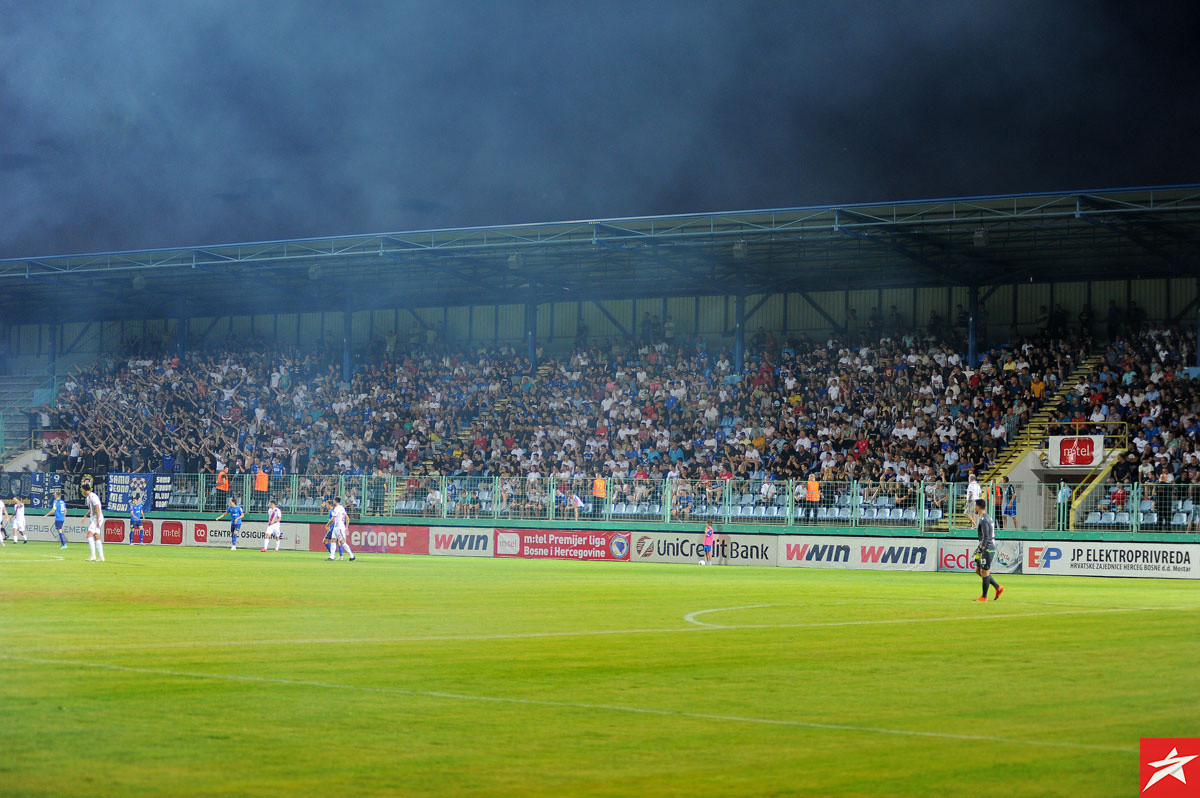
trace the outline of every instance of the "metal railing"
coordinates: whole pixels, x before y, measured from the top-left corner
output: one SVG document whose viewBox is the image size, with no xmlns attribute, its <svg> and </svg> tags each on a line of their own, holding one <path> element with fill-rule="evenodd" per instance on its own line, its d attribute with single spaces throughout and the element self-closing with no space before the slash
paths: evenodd
<svg viewBox="0 0 1200 798">
<path fill-rule="evenodd" d="M 265 514 L 268 500 L 275 500 L 288 515 L 324 515 L 323 503 L 338 495 L 352 517 L 430 519 L 477 519 L 494 523 L 519 520 L 573 522 L 711 523 L 738 526 L 881 528 L 965 532 L 973 530 L 965 483 L 911 482 L 809 482 L 805 480 L 659 480 L 605 479 L 600 487 L 591 478 L 427 476 L 271 475 L 264 480 L 253 474 L 229 475 L 227 486 L 212 474 L 174 473 L 167 511 L 221 513 L 232 495 L 252 514 Z M 1074 502 L 1071 483 L 981 483 L 982 496 L 1002 535 L 1015 530 L 1113 532 L 1192 532 L 1200 529 L 1200 484 L 1108 483 L 1096 489 L 1081 505 Z"/>
</svg>

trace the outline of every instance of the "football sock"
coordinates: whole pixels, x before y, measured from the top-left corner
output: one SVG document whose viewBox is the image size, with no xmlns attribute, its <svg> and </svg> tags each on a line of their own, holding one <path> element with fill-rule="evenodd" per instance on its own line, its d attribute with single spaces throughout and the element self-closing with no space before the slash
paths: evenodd
<svg viewBox="0 0 1200 798">
<path fill-rule="evenodd" d="M 66 544 L 65 538 L 65 534 L 59 531 L 58 535 L 61 545 L 65 546 Z"/>
<path fill-rule="evenodd" d="M 100 561 L 104 561 L 103 542 L 101 539 L 97 538 L 95 541 L 95 546 L 97 551 L 97 555 Z"/>
<path fill-rule="evenodd" d="M 1000 585 L 993 577 L 989 575 L 988 579 L 990 584 L 997 590 L 1000 588 Z"/>
<path fill-rule="evenodd" d="M 348 544 L 343 544 L 342 548 L 347 555 L 352 558 L 355 556 Z"/>
<path fill-rule="evenodd" d="M 89 537 L 87 538 L 92 559 L 96 557 L 96 543 L 94 538 Z"/>
<path fill-rule="evenodd" d="M 335 544 L 331 542 L 329 545 L 329 554 L 331 559 L 335 557 L 336 548 Z"/>
<path fill-rule="evenodd" d="M 991 580 L 990 576 L 988 577 L 982 577 L 982 595 L 985 599 L 987 597 L 989 586 Z"/>
<path fill-rule="evenodd" d="M 232 546 L 236 547 L 238 536 L 236 532 L 232 534 Z"/>
</svg>

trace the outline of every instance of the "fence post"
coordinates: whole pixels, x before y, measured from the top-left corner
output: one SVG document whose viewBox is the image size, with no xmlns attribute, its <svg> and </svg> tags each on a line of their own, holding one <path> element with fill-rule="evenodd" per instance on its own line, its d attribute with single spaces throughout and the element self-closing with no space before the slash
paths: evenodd
<svg viewBox="0 0 1200 798">
<path fill-rule="evenodd" d="M 442 475 L 438 477 L 439 481 L 439 491 L 441 495 L 441 500 L 439 507 L 438 517 L 443 518 L 447 518 L 448 504 L 447 481 L 446 476 Z"/>
<path fill-rule="evenodd" d="M 197 508 L 198 512 L 205 512 L 207 494 L 206 483 L 206 474 L 200 473 L 197 479 Z"/>
<path fill-rule="evenodd" d="M 557 501 L 557 478 L 553 476 L 548 478 L 548 489 L 547 493 L 548 497 L 548 520 L 554 520 Z"/>
<path fill-rule="evenodd" d="M 724 480 L 724 484 L 722 492 L 721 511 L 722 523 L 728 524 L 730 520 L 730 498 L 732 479 Z"/>
<path fill-rule="evenodd" d="M 1140 510 L 1142 491 L 1142 483 L 1138 482 L 1133 484 L 1130 500 L 1130 532 L 1135 533 L 1140 532 Z"/>
<path fill-rule="evenodd" d="M 956 516 L 957 493 L 958 483 L 950 482 L 948 485 L 947 512 L 947 532 L 953 531 L 957 515 Z"/>
<path fill-rule="evenodd" d="M 671 522 L 671 509 L 672 497 L 671 480 L 668 478 L 664 478 L 660 498 L 661 506 L 659 519 L 665 523 Z"/>
<path fill-rule="evenodd" d="M 851 482 L 850 503 L 850 524 L 853 528 L 859 526 L 859 522 L 862 506 L 862 501 L 861 484 L 857 479 Z"/>
<path fill-rule="evenodd" d="M 787 496 L 786 509 L 786 525 L 793 525 L 795 521 L 795 498 L 794 494 L 795 486 L 795 480 L 789 479 L 786 483 Z"/>
<path fill-rule="evenodd" d="M 491 506 L 492 517 L 498 519 L 500 515 L 501 496 L 500 487 L 500 480 L 499 476 L 492 476 Z"/>
<path fill-rule="evenodd" d="M 925 481 L 922 479 L 918 484 L 917 506 L 916 513 L 916 525 L 919 531 L 924 532 L 925 516 L 925 501 L 926 497 L 925 486 Z"/>
</svg>

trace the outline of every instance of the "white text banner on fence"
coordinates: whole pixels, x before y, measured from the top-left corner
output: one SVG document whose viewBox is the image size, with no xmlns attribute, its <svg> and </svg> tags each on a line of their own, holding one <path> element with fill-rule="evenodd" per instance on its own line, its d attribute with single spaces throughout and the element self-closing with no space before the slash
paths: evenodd
<svg viewBox="0 0 1200 798">
<path fill-rule="evenodd" d="M 1079 542 L 1061 541 L 1047 542 L 1023 541 L 1023 573 L 1083 576 L 1177 578 L 1200 579 L 1200 544 Z"/>
<path fill-rule="evenodd" d="M 778 565 L 788 567 L 801 567 L 888 570 L 933 571 L 936 566 L 937 543 L 933 540 L 912 538 L 860 538 L 813 536 L 785 536 L 778 539 Z"/>
</svg>

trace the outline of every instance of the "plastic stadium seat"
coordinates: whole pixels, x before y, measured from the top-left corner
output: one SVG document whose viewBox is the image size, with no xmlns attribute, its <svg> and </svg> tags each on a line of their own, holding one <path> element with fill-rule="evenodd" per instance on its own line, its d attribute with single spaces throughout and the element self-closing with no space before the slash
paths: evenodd
<svg viewBox="0 0 1200 798">
<path fill-rule="evenodd" d="M 1122 525 L 1129 525 L 1131 522 L 1131 517 L 1129 512 L 1124 511 L 1116 513 L 1115 518 L 1115 523 Z"/>
<path fill-rule="evenodd" d="M 890 520 L 903 520 L 906 511 L 902 508 L 896 507 L 891 510 L 890 516 Z"/>
<path fill-rule="evenodd" d="M 1182 502 L 1181 511 L 1187 513 L 1192 512 L 1194 508 L 1193 503 L 1191 499 L 1187 499 Z"/>
<path fill-rule="evenodd" d="M 915 521 L 917 517 L 917 512 L 915 508 L 908 508 L 908 509 L 903 510 L 902 520 Z"/>
<path fill-rule="evenodd" d="M 1172 515 L 1171 522 L 1171 526 L 1188 526 L 1190 519 L 1189 514 L 1181 512 L 1177 512 Z"/>
<path fill-rule="evenodd" d="M 877 515 L 877 511 L 874 507 L 870 507 L 862 510 L 860 517 L 860 520 L 875 520 Z"/>
<path fill-rule="evenodd" d="M 934 521 L 939 520 L 943 517 L 943 512 L 940 508 L 935 508 L 928 512 L 928 520 Z"/>
<path fill-rule="evenodd" d="M 821 520 L 827 520 L 830 516 L 830 508 L 823 506 L 816 509 L 816 519 Z"/>
<path fill-rule="evenodd" d="M 1084 522 L 1085 525 L 1097 525 L 1101 523 L 1101 514 L 1097 511 L 1091 511 Z"/>
<path fill-rule="evenodd" d="M 1152 511 L 1154 508 L 1154 504 L 1153 500 L 1147 499 L 1143 499 L 1140 503 L 1139 508 L 1139 512 L 1143 513 Z"/>
<path fill-rule="evenodd" d="M 1143 526 L 1153 526 L 1158 524 L 1159 520 L 1157 512 L 1146 512 L 1140 514 L 1139 520 L 1139 524 Z"/>
<path fill-rule="evenodd" d="M 838 512 L 838 518 L 841 519 L 848 520 L 852 518 L 852 511 L 850 507 L 842 507 Z"/>
<path fill-rule="evenodd" d="M 1115 512 L 1111 511 L 1107 511 L 1102 514 L 1100 521 L 1101 524 L 1116 524 L 1116 516 Z"/>
</svg>

